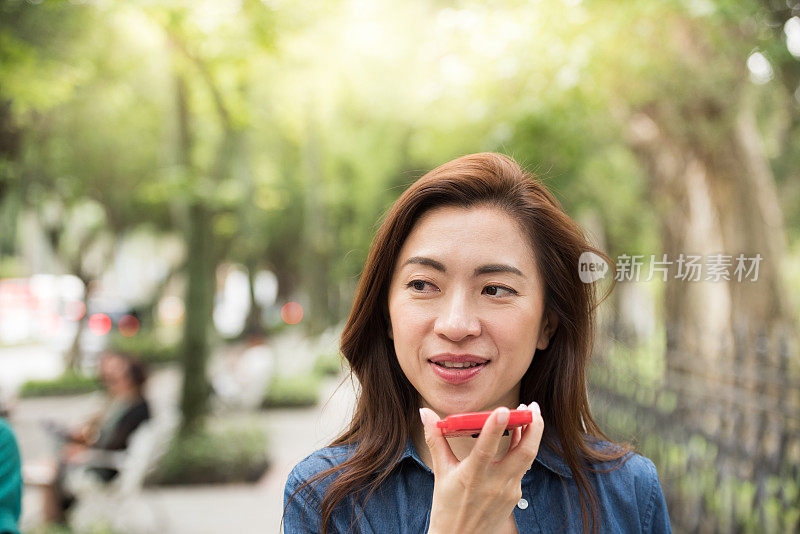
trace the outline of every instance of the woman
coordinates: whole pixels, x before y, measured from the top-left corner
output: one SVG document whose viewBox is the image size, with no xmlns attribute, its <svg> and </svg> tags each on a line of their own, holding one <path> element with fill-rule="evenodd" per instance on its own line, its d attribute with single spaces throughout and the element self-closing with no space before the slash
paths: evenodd
<svg viewBox="0 0 800 534">
<path fill-rule="evenodd" d="M 506 156 L 488 153 L 460 157 L 426 174 L 405 191 L 390 210 L 373 241 L 340 346 L 361 386 L 353 419 L 346 430 L 327 447 L 313 453 L 294 467 L 285 486 L 285 532 L 415 532 L 439 533 L 574 532 L 670 532 L 670 522 L 654 463 L 632 452 L 629 446 L 611 443 L 592 418 L 587 398 L 585 369 L 591 355 L 594 332 L 595 286 L 580 282 L 578 263 L 581 252 L 589 251 L 611 260 L 588 244 L 580 228 L 566 214 L 544 185 Z M 435 422 L 451 413 L 493 410 L 477 440 L 470 436 L 444 439 Z M 503 436 L 509 408 L 531 409 L 534 422 Z"/>
<path fill-rule="evenodd" d="M 150 407 L 142 394 L 147 376 L 143 364 L 119 353 L 108 352 L 101 358 L 99 374 L 109 396 L 109 403 L 100 413 L 77 431 L 60 432 L 64 443 L 60 451 L 57 471 L 53 481 L 45 490 L 45 514 L 48 521 L 62 524 L 66 518 L 66 513 L 74 504 L 75 498 L 65 486 L 69 470 L 86 464 L 86 455 L 91 449 L 112 450 L 122 450 L 126 448 L 130 437 L 140 424 L 150 418 Z M 118 473 L 115 469 L 97 467 L 91 469 L 99 478 L 107 482 L 115 478 Z"/>
<path fill-rule="evenodd" d="M 0 418 L 0 534 L 19 534 L 18 523 L 21 513 L 23 482 L 21 470 L 21 461 L 19 449 L 16 438 L 10 426 L 4 418 Z"/>
</svg>

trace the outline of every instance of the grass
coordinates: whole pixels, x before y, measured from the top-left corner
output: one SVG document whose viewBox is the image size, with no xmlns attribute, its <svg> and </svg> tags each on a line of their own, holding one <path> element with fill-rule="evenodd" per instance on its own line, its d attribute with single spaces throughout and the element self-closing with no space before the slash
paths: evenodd
<svg viewBox="0 0 800 534">
<path fill-rule="evenodd" d="M 95 376 L 86 375 L 72 370 L 68 370 L 62 375 L 56 378 L 47 380 L 31 380 L 27 381 L 22 385 L 19 393 L 20 397 L 26 398 L 83 394 L 99 390 L 102 386 L 100 380 Z"/>
<path fill-rule="evenodd" d="M 320 378 L 316 373 L 304 375 L 276 376 L 269 384 L 262 404 L 262 408 L 298 408 L 314 406 L 319 400 Z"/>
<path fill-rule="evenodd" d="M 176 437 L 153 475 L 149 479 L 149 483 L 161 485 L 183 485 L 246 482 L 256 482 L 263 474 L 269 466 L 267 451 L 268 440 L 266 435 L 262 430 L 248 426 L 207 429 L 190 434 Z"/>
</svg>

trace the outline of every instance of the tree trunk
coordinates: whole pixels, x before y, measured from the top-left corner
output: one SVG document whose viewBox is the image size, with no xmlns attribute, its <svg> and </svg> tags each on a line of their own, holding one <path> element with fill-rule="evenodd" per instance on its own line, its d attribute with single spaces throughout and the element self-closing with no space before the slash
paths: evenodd
<svg viewBox="0 0 800 534">
<path fill-rule="evenodd" d="M 630 122 L 630 144 L 648 173 L 652 186 L 653 201 L 660 218 L 664 251 L 673 262 L 681 253 L 703 256 L 702 281 L 688 282 L 669 277 L 665 293 L 667 387 L 678 393 L 677 415 L 685 422 L 685 428 L 705 432 L 733 445 L 743 443 L 756 448 L 761 440 L 757 412 L 743 413 L 736 403 L 760 404 L 765 394 L 780 399 L 787 393 L 760 383 L 755 369 L 778 370 L 778 351 L 758 348 L 792 322 L 793 312 L 786 296 L 780 270 L 785 235 L 775 182 L 761 146 L 752 109 L 745 98 L 737 109 L 705 114 L 687 111 L 672 103 L 663 103 L 634 115 Z M 729 280 L 707 281 L 706 261 L 718 253 L 730 258 Z M 737 274 L 737 256 L 742 255 L 747 268 L 753 267 L 753 258 L 759 258 L 757 279 L 754 271 Z M 719 466 L 725 473 L 735 467 Z M 709 129 L 716 133 L 716 137 L 706 135 Z M 728 124 L 723 117 L 734 117 Z"/>
<path fill-rule="evenodd" d="M 64 357 L 65 371 L 79 371 L 82 363 L 82 336 L 88 323 L 89 317 L 89 303 L 90 295 L 89 291 L 90 283 L 90 277 L 83 272 L 78 266 L 80 263 L 80 257 L 71 263 L 76 266 L 71 270 L 82 282 L 85 288 L 83 294 L 82 301 L 85 312 L 78 322 L 77 329 L 70 347 Z"/>
<path fill-rule="evenodd" d="M 66 371 L 78 371 L 81 363 L 81 338 L 86 326 L 88 322 L 88 314 L 85 314 L 78 322 L 77 329 L 72 342 L 65 356 L 64 364 Z M 84 296 L 84 305 L 87 299 Z"/>
<path fill-rule="evenodd" d="M 190 207 L 190 225 L 188 239 L 186 310 L 182 350 L 183 384 L 181 400 L 182 424 L 182 433 L 189 433 L 199 427 L 206 412 L 209 390 L 206 374 L 206 366 L 209 354 L 208 330 L 211 323 L 211 313 L 213 304 L 214 276 L 211 223 L 209 210 L 199 201 Z"/>
<path fill-rule="evenodd" d="M 201 427 L 207 408 L 209 389 L 206 374 L 206 365 L 209 355 L 208 329 L 211 323 L 214 290 L 215 286 L 212 241 L 211 214 L 200 199 L 194 199 L 189 207 L 188 217 L 186 274 L 185 317 L 181 357 L 183 372 L 183 381 L 180 405 L 182 416 L 181 433 L 187 434 Z M 185 77 L 176 73 L 176 101 L 178 113 L 179 144 L 178 161 L 187 169 L 191 168 L 192 139 Z"/>
<path fill-rule="evenodd" d="M 764 328 L 771 330 L 773 326 L 790 324 L 792 320 L 791 304 L 787 297 L 780 269 L 786 246 L 785 232 L 775 180 L 764 153 L 751 100 L 745 97 L 738 112 L 729 143 L 724 144 L 726 149 L 710 155 L 711 165 L 715 172 L 711 173 L 711 188 L 723 208 L 720 213 L 726 249 L 732 252 L 741 252 L 750 257 L 761 255 L 757 280 L 744 282 L 732 281 L 729 285 L 731 300 L 731 323 L 738 329 Z"/>
<path fill-rule="evenodd" d="M 265 331 L 262 321 L 263 310 L 255 295 L 255 280 L 257 267 L 257 263 L 252 257 L 248 259 L 246 267 L 248 275 L 248 280 L 250 304 L 250 308 L 247 316 L 243 333 L 245 337 L 264 337 Z"/>
<path fill-rule="evenodd" d="M 633 116 L 630 123 L 630 144 L 651 179 L 651 200 L 659 216 L 662 251 L 655 256 L 658 261 L 662 260 L 661 254 L 667 254 L 667 261 L 675 262 L 690 255 L 701 256 L 701 264 L 706 256 L 723 250 L 722 232 L 719 225 L 718 210 L 709 190 L 707 167 L 697 154 L 671 139 L 658 123 L 644 112 Z M 666 284 L 664 298 L 664 320 L 667 328 L 666 355 L 668 368 L 690 370 L 696 363 L 699 368 L 709 369 L 716 359 L 720 340 L 730 335 L 729 323 L 730 307 L 728 292 L 724 284 L 705 280 L 705 273 L 701 271 L 699 281 L 686 281 L 675 278 L 678 266 L 673 262 Z"/>
</svg>

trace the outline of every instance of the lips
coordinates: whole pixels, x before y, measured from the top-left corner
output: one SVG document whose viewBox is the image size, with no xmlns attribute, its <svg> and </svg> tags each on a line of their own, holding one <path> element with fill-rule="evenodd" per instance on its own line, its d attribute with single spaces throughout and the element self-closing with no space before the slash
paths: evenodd
<svg viewBox="0 0 800 534">
<path fill-rule="evenodd" d="M 447 382 L 453 384 L 459 384 L 470 380 L 480 374 L 490 361 L 474 355 L 466 354 L 454 355 L 456 354 L 441 354 L 433 357 L 429 358 L 429 364 L 432 370 L 438 377 Z M 464 364 L 478 364 L 468 367 L 445 367 L 445 362 L 449 363 Z"/>
<path fill-rule="evenodd" d="M 458 354 L 444 353 L 429 358 L 429 361 L 436 363 L 448 361 L 448 362 L 463 363 L 477 363 L 481 364 L 489 361 L 488 359 L 469 354 Z"/>
</svg>

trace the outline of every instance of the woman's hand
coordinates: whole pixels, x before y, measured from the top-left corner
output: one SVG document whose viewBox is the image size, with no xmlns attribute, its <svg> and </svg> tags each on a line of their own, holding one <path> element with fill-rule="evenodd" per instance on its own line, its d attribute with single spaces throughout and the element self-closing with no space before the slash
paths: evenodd
<svg viewBox="0 0 800 534">
<path fill-rule="evenodd" d="M 85 444 L 87 440 L 86 438 L 87 434 L 87 430 L 85 426 L 71 432 L 70 435 L 70 441 L 80 444 Z"/>
<path fill-rule="evenodd" d="M 87 448 L 84 445 L 76 443 L 67 443 L 62 450 L 62 459 L 67 463 L 81 463 L 83 457 Z"/>
<path fill-rule="evenodd" d="M 505 407 L 496 408 L 487 420 L 470 454 L 460 462 L 435 424 L 440 418 L 431 410 L 423 407 L 420 411 L 425 431 L 425 439 L 432 457 L 435 481 L 430 523 L 428 534 L 455 532 L 470 534 L 497 531 L 508 519 L 521 497 L 521 480 L 537 455 L 544 427 L 538 404 L 532 403 L 529 408 L 533 413 L 532 423 L 525 426 L 524 430 L 514 429 L 510 447 L 501 461 L 495 461 L 502 435 L 507 425 L 510 411 Z M 522 404 L 519 409 L 526 409 Z"/>
</svg>

